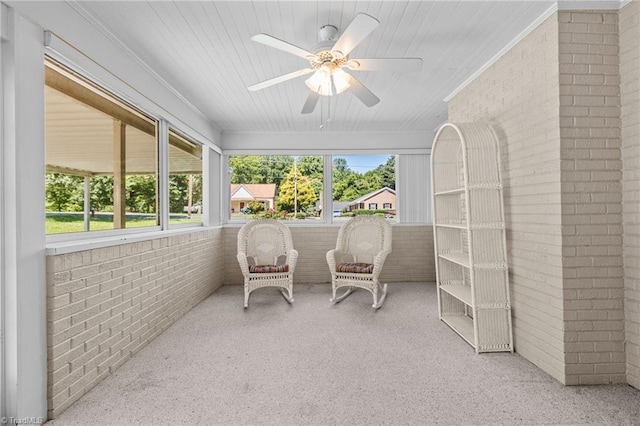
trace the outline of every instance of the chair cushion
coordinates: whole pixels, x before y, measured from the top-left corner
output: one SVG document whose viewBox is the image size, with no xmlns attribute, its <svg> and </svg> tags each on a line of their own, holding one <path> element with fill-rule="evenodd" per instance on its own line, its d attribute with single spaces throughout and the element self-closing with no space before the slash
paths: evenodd
<svg viewBox="0 0 640 426">
<path fill-rule="evenodd" d="M 286 264 L 282 265 L 249 265 L 249 273 L 284 273 L 289 271 L 289 266 Z"/>
<path fill-rule="evenodd" d="M 336 266 L 336 272 L 357 273 L 365 273 L 369 274 L 372 273 L 374 266 L 373 264 L 365 263 L 341 263 Z"/>
</svg>

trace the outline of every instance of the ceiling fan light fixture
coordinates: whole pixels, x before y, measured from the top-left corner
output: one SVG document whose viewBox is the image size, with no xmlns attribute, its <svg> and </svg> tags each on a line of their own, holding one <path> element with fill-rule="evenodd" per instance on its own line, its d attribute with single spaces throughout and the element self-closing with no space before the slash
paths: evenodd
<svg viewBox="0 0 640 426">
<path fill-rule="evenodd" d="M 331 78 L 331 70 L 328 65 L 323 65 L 316 70 L 312 76 L 308 79 L 305 82 L 309 89 L 324 96 L 331 96 L 332 94 L 330 76 Z"/>
<path fill-rule="evenodd" d="M 350 75 L 344 71 L 340 68 L 335 68 L 332 74 L 333 82 L 336 90 L 336 94 L 340 94 L 346 90 L 350 87 Z"/>
</svg>

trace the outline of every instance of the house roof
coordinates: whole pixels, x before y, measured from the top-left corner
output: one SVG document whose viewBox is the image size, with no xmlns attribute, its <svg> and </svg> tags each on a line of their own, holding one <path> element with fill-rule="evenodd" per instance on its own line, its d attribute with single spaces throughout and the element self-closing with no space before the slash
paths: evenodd
<svg viewBox="0 0 640 426">
<path fill-rule="evenodd" d="M 231 184 L 231 198 L 242 188 L 251 195 L 254 199 L 266 199 L 275 198 L 276 184 Z"/>
<path fill-rule="evenodd" d="M 394 196 L 396 195 L 395 191 L 393 189 L 386 187 L 384 187 L 380 189 L 369 193 L 364 195 L 357 199 L 349 203 L 349 204 L 360 203 L 364 202 L 369 199 L 385 191 L 391 192 Z"/>
</svg>

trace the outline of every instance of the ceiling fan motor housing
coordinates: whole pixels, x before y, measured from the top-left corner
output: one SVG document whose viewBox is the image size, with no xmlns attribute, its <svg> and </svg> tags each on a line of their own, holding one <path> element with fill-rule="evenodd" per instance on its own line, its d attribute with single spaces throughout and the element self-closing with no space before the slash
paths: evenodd
<svg viewBox="0 0 640 426">
<path fill-rule="evenodd" d="M 314 48 L 313 51 L 317 56 L 314 58 L 310 58 L 311 65 L 316 69 L 328 62 L 332 62 L 337 66 L 342 66 L 346 62 L 346 58 L 338 57 L 335 53 L 331 51 L 338 37 L 338 28 L 332 25 L 324 25 L 319 29 L 318 34 L 320 41 Z"/>
<path fill-rule="evenodd" d="M 318 34 L 321 41 L 335 41 L 338 33 L 338 28 L 332 25 L 325 25 L 320 28 L 320 29 Z"/>
</svg>

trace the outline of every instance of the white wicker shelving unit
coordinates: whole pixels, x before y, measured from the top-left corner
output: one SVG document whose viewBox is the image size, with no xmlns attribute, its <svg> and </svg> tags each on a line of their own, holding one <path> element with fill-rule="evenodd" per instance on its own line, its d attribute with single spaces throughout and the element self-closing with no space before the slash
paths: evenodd
<svg viewBox="0 0 640 426">
<path fill-rule="evenodd" d="M 513 345 L 506 248 L 505 226 L 499 151 L 496 134 L 489 126 L 481 124 L 452 124 L 446 123 L 438 130 L 433 143 L 431 155 L 434 237 L 439 313 L 440 319 L 447 324 L 474 348 L 477 353 L 513 351 Z"/>
</svg>

